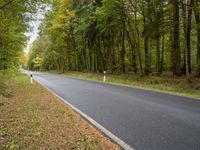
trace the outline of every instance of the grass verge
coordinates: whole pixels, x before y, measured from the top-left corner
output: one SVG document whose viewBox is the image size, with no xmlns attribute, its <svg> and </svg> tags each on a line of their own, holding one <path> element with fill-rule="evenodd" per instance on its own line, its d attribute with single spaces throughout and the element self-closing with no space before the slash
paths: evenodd
<svg viewBox="0 0 200 150">
<path fill-rule="evenodd" d="M 0 98 L 1 102 L 0 107 L 0 149 L 4 150 L 5 149 L 11 150 L 24 149 L 28 150 L 43 149 L 56 149 L 79 150 L 112 150 L 119 149 L 119 147 L 111 142 L 101 134 L 93 127 L 89 124 L 70 108 L 64 104 L 60 101 L 54 96 L 42 87 L 36 83 L 32 85 L 28 82 L 30 82 L 26 75 L 19 74 L 11 79 L 5 79 L 8 85 L 12 96 L 6 97 L 1 94 Z"/>
<path fill-rule="evenodd" d="M 188 83 L 184 77 L 174 77 L 169 75 L 157 76 L 148 76 L 142 77 L 138 75 L 127 74 L 121 75 L 116 75 L 108 74 L 106 80 L 107 78 L 106 83 L 131 87 L 155 91 L 172 94 L 189 97 L 196 98 L 200 98 L 200 78 L 192 78 L 192 83 Z M 71 72 L 66 72 L 68 73 L 60 74 L 69 77 L 77 78 L 81 79 L 90 80 L 101 82 L 103 82 L 103 76 L 102 74 L 94 73 Z"/>
</svg>

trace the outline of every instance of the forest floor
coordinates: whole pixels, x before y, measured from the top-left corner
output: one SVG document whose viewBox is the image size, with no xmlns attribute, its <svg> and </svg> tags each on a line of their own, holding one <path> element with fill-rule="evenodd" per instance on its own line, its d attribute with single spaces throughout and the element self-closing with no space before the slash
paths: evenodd
<svg viewBox="0 0 200 150">
<path fill-rule="evenodd" d="M 143 77 L 138 75 L 128 74 L 118 75 L 108 74 L 106 77 L 106 83 L 108 83 L 118 85 L 126 86 L 130 87 L 143 89 L 156 91 L 166 93 L 196 98 L 200 98 L 200 78 L 194 78 L 196 77 L 191 78 L 191 83 L 188 82 L 185 77 L 175 77 L 171 75 L 167 74 L 160 76 L 152 75 Z M 61 75 L 63 75 L 69 77 L 77 78 L 81 79 L 90 80 L 101 82 L 103 82 L 103 74 L 97 73 L 92 73 L 72 72 L 68 72 Z"/>
<path fill-rule="evenodd" d="M 70 108 L 37 83 L 30 84 L 29 78 L 25 75 L 19 74 L 14 77 L 5 80 L 8 90 L 0 90 L 0 149 L 7 149 L 11 150 L 20 149 L 28 149 L 32 150 L 37 149 L 53 149 L 86 150 L 116 150 L 120 148 L 113 143 L 96 130 L 93 126 L 88 123 Z M 2 93 L 10 93 L 8 94 L 1 94 Z"/>
</svg>

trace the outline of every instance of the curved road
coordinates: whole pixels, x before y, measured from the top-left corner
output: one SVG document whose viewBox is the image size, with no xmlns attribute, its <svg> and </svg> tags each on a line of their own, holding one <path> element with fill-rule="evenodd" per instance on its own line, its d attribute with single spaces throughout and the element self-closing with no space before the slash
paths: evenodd
<svg viewBox="0 0 200 150">
<path fill-rule="evenodd" d="M 62 76 L 44 73 L 34 73 L 33 75 L 34 79 L 40 82 L 61 97 L 67 100 L 71 104 L 92 118 L 100 124 L 136 150 L 200 150 L 200 100 L 197 100 L 190 98 L 176 96 L 149 91 L 113 85 L 64 77 Z"/>
</svg>

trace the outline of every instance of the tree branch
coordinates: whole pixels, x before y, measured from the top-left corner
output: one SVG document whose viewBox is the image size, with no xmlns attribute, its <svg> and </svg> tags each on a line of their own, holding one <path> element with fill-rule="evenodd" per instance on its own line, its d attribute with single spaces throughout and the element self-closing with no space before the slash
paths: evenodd
<svg viewBox="0 0 200 150">
<path fill-rule="evenodd" d="M 1 6 L 0 5 L 0 10 L 4 9 L 7 5 L 11 4 L 14 0 L 11 0 L 7 2 Z"/>
</svg>

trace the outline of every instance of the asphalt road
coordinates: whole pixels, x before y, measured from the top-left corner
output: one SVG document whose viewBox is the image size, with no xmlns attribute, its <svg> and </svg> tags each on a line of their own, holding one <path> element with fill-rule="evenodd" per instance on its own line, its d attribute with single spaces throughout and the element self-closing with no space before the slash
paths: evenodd
<svg viewBox="0 0 200 150">
<path fill-rule="evenodd" d="M 42 73 L 34 73 L 33 75 L 34 79 L 40 82 L 73 105 L 96 121 L 136 150 L 200 150 L 200 100 L 197 100 L 190 98 L 176 96 L 143 90 L 107 84 L 105 84 L 77 79 L 69 78 L 57 75 Z"/>
</svg>

